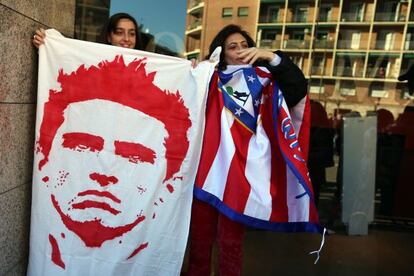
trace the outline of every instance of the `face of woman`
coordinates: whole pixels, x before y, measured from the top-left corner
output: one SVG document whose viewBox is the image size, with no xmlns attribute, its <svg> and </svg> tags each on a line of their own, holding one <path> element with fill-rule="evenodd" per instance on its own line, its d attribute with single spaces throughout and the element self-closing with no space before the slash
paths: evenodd
<svg viewBox="0 0 414 276">
<path fill-rule="evenodd" d="M 108 42 L 112 45 L 127 48 L 131 48 L 132 50 L 135 46 L 136 42 L 136 33 L 137 31 L 134 24 L 131 20 L 127 19 L 120 19 L 117 24 L 116 28 L 108 35 Z"/>
<path fill-rule="evenodd" d="M 225 50 L 224 56 L 225 62 L 229 65 L 240 65 L 247 64 L 241 60 L 243 59 L 239 57 L 238 51 L 249 48 L 248 44 L 245 38 L 239 33 L 234 33 L 227 37 L 224 44 L 224 52 Z"/>
</svg>

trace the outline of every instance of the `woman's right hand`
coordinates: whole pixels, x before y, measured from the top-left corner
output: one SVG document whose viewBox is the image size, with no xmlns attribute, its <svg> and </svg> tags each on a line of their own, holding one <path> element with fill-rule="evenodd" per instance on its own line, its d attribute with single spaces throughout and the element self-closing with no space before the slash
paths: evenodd
<svg viewBox="0 0 414 276">
<path fill-rule="evenodd" d="M 37 49 L 41 46 L 40 45 L 44 44 L 44 40 L 46 36 L 45 30 L 41 28 L 39 29 L 37 29 L 33 37 L 32 43 Z"/>
</svg>

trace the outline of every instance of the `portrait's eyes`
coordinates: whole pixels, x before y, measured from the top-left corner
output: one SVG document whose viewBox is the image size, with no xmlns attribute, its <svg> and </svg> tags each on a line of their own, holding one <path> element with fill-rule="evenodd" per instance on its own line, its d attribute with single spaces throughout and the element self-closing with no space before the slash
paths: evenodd
<svg viewBox="0 0 414 276">
<path fill-rule="evenodd" d="M 102 150 L 104 145 L 104 140 L 102 137 L 93 135 L 86 133 L 73 132 L 71 133 L 66 133 L 62 135 L 63 140 L 62 147 L 70 149 L 76 151 L 82 152 L 86 151 L 93 152 L 98 152 Z"/>
<path fill-rule="evenodd" d="M 155 158 L 156 156 L 155 151 L 141 144 L 137 143 L 128 142 L 120 141 L 116 141 L 114 142 L 115 150 L 115 154 L 124 157 L 122 158 L 127 158 L 129 162 L 134 163 L 140 163 L 145 162 L 149 163 L 154 164 Z"/>
</svg>

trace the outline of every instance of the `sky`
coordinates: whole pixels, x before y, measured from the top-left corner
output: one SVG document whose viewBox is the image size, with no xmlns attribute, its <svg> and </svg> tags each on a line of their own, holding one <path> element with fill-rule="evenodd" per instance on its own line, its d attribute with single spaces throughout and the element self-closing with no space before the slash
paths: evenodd
<svg viewBox="0 0 414 276">
<path fill-rule="evenodd" d="M 149 29 L 148 30 L 155 38 L 156 43 L 167 47 L 178 52 L 182 52 L 184 49 L 184 39 L 186 10 L 186 0 L 112 0 L 110 6 L 110 15 L 120 12 L 126 12 L 133 16 L 139 24 L 143 24 L 143 30 Z"/>
</svg>

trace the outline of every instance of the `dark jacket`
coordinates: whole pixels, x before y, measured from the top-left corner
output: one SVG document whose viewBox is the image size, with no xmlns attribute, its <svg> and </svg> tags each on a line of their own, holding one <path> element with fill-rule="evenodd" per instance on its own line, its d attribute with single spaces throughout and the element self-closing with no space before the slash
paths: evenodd
<svg viewBox="0 0 414 276">
<path fill-rule="evenodd" d="M 299 67 L 293 63 L 289 57 L 283 52 L 278 50 L 276 53 L 281 59 L 280 64 L 276 66 L 272 66 L 267 63 L 259 62 L 254 65 L 261 66 L 265 66 L 271 73 L 274 79 L 278 84 L 281 90 L 286 101 L 288 107 L 292 107 L 296 105 L 302 98 L 306 96 L 307 92 L 307 81 L 305 78 L 303 73 Z"/>
</svg>

